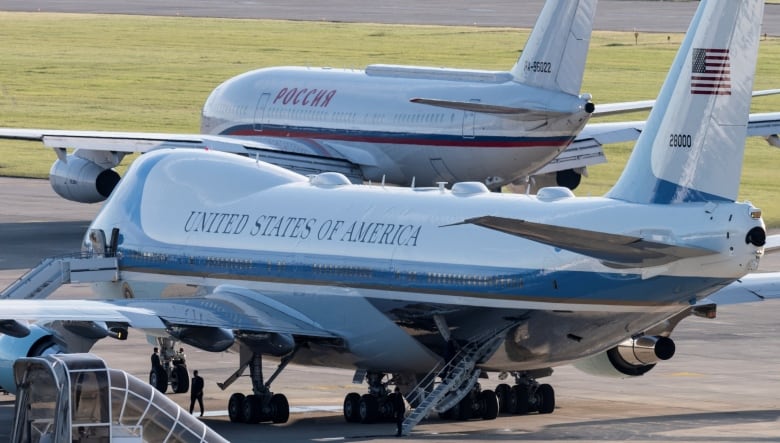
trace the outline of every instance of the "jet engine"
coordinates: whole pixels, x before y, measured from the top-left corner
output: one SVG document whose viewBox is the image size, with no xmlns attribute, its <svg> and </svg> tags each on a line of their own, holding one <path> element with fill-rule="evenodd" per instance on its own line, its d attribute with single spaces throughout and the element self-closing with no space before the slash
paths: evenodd
<svg viewBox="0 0 780 443">
<path fill-rule="evenodd" d="M 582 371 L 592 375 L 623 378 L 643 375 L 652 369 L 658 361 L 671 359 L 675 352 L 675 345 L 672 339 L 664 336 L 643 336 L 633 339 L 629 339 L 606 351 L 577 362 L 573 365 Z"/>
<path fill-rule="evenodd" d="M 59 322 L 55 322 L 45 327 L 36 324 L 26 325 L 29 332 L 14 328 L 20 332 L 15 336 L 0 334 L 0 388 L 14 394 L 16 390 L 13 367 L 15 361 L 20 358 L 27 357 L 33 357 L 61 353 L 88 352 L 97 340 L 99 335 L 93 329 L 87 334 L 83 334 L 85 326 L 76 327 L 75 324 L 66 324 Z"/>
<path fill-rule="evenodd" d="M 104 201 L 110 194 L 121 178 L 113 168 L 106 168 L 94 162 L 76 155 L 71 154 L 66 156 L 64 161 L 59 159 L 51 166 L 49 177 L 50 183 L 55 192 L 65 199 L 82 203 L 94 203 Z"/>
</svg>

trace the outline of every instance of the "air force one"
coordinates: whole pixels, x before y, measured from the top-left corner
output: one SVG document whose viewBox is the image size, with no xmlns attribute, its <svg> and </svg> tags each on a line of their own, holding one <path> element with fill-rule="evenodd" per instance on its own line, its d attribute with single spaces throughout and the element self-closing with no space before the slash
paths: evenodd
<svg viewBox="0 0 780 443">
<path fill-rule="evenodd" d="M 254 70 L 224 82 L 211 93 L 202 109 L 201 134 L 160 134 L 0 128 L 0 138 L 39 140 L 56 151 L 59 157 L 50 170 L 51 187 L 65 199 L 87 203 L 104 201 L 120 178 L 113 169 L 129 152 L 142 152 L 161 147 L 207 148 L 237 153 L 276 164 L 306 175 L 322 172 L 340 172 L 356 183 L 367 181 L 430 186 L 438 182 L 479 181 L 493 189 L 534 176 L 537 186 L 547 183 L 576 188 L 587 166 L 606 161 L 601 144 L 637 139 L 641 123 L 586 125 L 591 116 L 649 108 L 653 101 L 593 105 L 589 95 L 580 91 L 597 0 L 548 0 L 516 64 L 506 72 L 381 65 L 372 65 L 363 70 L 283 67 Z M 752 133 L 768 137 L 780 132 L 780 114 L 767 114 Z"/>
<path fill-rule="evenodd" d="M 117 260 L 117 280 L 95 285 L 107 301 L 0 300 L 1 386 L 13 390 L 8 368 L 17 357 L 64 350 L 130 326 L 167 340 L 175 339 L 212 352 L 239 348 L 240 366 L 221 386 L 225 388 L 249 367 L 254 392 L 232 394 L 228 407 L 231 421 L 287 421 L 289 408 L 285 395 L 271 392 L 272 381 L 289 362 L 356 369 L 355 380 L 369 384 L 366 394 L 351 393 L 343 400 L 346 420 L 370 422 L 393 415 L 391 385 L 399 386 L 416 409 L 405 419 L 405 433 L 434 409 L 446 417 L 494 419 L 499 411 L 552 413 L 556 402 L 553 387 L 537 382 L 555 366 L 573 364 L 590 373 L 607 376 L 640 376 L 675 352 L 671 334 L 679 322 L 691 314 L 711 316 L 716 292 L 756 269 L 768 243 L 760 209 L 735 201 L 738 191 L 764 0 L 703 0 L 700 5 L 623 174 L 605 197 L 576 198 L 566 187 L 548 187 L 534 196 L 491 193 L 482 182 L 461 182 L 451 186 L 403 188 L 352 184 L 346 176 L 332 172 L 306 177 L 268 163 L 214 151 L 166 149 L 148 153 L 134 163 L 97 216 L 84 239 L 84 252 Z M 495 391 L 481 389 L 477 378 L 490 371 L 511 374 L 515 385 L 500 384 Z M 278 370 L 265 380 L 260 364 L 264 355 L 280 358 Z M 708 63 L 707 73 L 698 72 L 699 63 Z"/>
</svg>

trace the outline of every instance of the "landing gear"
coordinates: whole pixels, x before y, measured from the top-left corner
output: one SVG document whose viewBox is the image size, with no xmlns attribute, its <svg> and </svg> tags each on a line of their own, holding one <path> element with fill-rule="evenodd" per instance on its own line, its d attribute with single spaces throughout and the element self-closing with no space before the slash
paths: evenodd
<svg viewBox="0 0 780 443">
<path fill-rule="evenodd" d="M 289 420 L 289 404 L 287 398 L 282 394 L 270 392 L 270 386 L 273 381 L 292 359 L 294 352 L 284 357 L 275 371 L 269 379 L 264 382 L 262 368 L 262 354 L 250 352 L 242 346 L 241 351 L 241 364 L 238 370 L 223 383 L 218 384 L 221 389 L 225 389 L 243 373 L 247 366 L 250 368 L 250 377 L 252 381 L 253 393 L 248 395 L 237 393 L 232 394 L 228 403 L 228 410 L 230 421 L 236 423 L 258 423 L 262 422 L 285 423 Z"/>
<path fill-rule="evenodd" d="M 389 392 L 387 387 L 391 382 L 384 382 L 385 373 L 367 373 L 367 379 L 369 386 L 369 393 L 362 395 L 354 392 L 347 394 L 344 400 L 343 412 L 346 422 L 374 423 L 380 421 L 393 421 L 395 416 L 394 398 L 397 394 Z"/>
<path fill-rule="evenodd" d="M 156 388 L 159 392 L 166 393 L 169 385 L 174 393 L 186 393 L 189 389 L 190 379 L 186 364 L 182 354 L 175 352 L 174 347 L 176 342 L 169 338 L 161 338 L 157 339 L 161 351 L 160 353 L 161 367 L 151 369 L 149 379 L 149 384 Z"/>
<path fill-rule="evenodd" d="M 537 412 L 541 414 L 548 414 L 553 412 L 555 407 L 555 397 L 554 390 L 550 384 L 539 384 L 535 379 L 530 377 L 526 374 L 518 374 L 516 377 L 516 383 L 513 387 L 506 384 L 501 384 L 496 387 L 496 392 L 498 399 L 500 412 L 519 415 L 523 415 L 533 412 Z"/>
<path fill-rule="evenodd" d="M 469 394 L 468 394 L 450 409 L 439 414 L 442 419 L 463 421 L 473 419 L 493 420 L 498 417 L 499 408 L 499 404 L 496 393 L 491 390 L 481 390 L 479 384 L 476 384 Z"/>
</svg>

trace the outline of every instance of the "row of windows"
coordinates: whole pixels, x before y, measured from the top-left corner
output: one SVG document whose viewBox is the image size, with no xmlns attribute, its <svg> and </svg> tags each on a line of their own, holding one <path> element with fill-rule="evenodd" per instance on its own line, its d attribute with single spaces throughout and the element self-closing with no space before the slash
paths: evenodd
<svg viewBox="0 0 780 443">
<path fill-rule="evenodd" d="M 265 112 L 262 123 L 274 123 L 287 120 L 304 121 L 325 121 L 345 123 L 383 124 L 387 122 L 388 116 L 383 113 L 360 114 L 356 112 L 333 112 L 314 109 L 283 107 L 268 107 Z M 430 124 L 442 124 L 448 119 L 454 123 L 455 113 L 397 113 L 392 116 L 392 123 L 397 125 Z"/>
<path fill-rule="evenodd" d="M 508 276 L 494 276 L 459 274 L 441 273 L 419 273 L 415 271 L 408 272 L 395 272 L 393 277 L 397 280 L 412 281 L 424 281 L 430 284 L 445 285 L 454 285 L 482 287 L 519 288 L 523 286 L 523 278 Z M 177 263 L 204 266 L 211 268 L 228 269 L 252 269 L 255 265 L 251 260 L 239 258 L 207 257 L 180 257 L 173 261 Z M 342 277 L 372 278 L 374 274 L 370 268 L 355 266 L 344 266 L 329 264 L 315 264 L 312 266 L 314 274 Z M 134 255 L 134 259 L 141 259 L 146 262 L 152 262 L 156 263 L 169 262 L 168 256 L 164 254 L 147 253 L 140 255 Z M 282 261 L 268 262 L 263 265 L 268 272 L 277 272 L 286 268 L 288 263 Z"/>
</svg>

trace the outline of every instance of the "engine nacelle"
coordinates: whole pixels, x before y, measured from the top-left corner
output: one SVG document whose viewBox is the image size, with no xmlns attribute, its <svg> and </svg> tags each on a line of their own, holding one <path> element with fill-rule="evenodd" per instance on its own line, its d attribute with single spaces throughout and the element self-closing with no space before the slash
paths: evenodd
<svg viewBox="0 0 780 443">
<path fill-rule="evenodd" d="M 168 328 L 167 332 L 173 337 L 178 340 L 189 345 L 211 352 L 222 352 L 228 349 L 234 344 L 235 340 L 234 334 L 231 330 L 217 327 L 195 326 L 176 326 Z"/>
<path fill-rule="evenodd" d="M 604 352 L 577 362 L 573 365 L 582 371 L 592 375 L 623 378 L 643 375 L 652 369 L 658 361 L 671 359 L 675 352 L 675 344 L 670 338 L 661 336 L 644 336 L 634 339 L 629 339 Z"/>
<path fill-rule="evenodd" d="M 65 199 L 82 203 L 94 203 L 103 201 L 109 196 L 121 178 L 114 169 L 107 169 L 89 160 L 71 154 L 66 157 L 66 161 L 57 160 L 51 167 L 49 175 L 50 184 L 56 193 Z"/>
<path fill-rule="evenodd" d="M 46 329 L 36 325 L 29 325 L 30 333 L 26 336 L 22 338 L 17 338 L 6 335 L 0 335 L 0 387 L 5 390 L 11 393 L 16 393 L 16 388 L 13 367 L 15 361 L 20 358 L 37 356 L 61 353 L 66 351 L 66 346 L 54 336 L 52 332 Z"/>
</svg>

